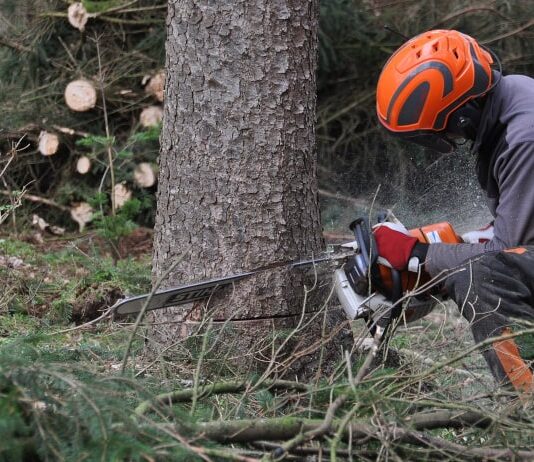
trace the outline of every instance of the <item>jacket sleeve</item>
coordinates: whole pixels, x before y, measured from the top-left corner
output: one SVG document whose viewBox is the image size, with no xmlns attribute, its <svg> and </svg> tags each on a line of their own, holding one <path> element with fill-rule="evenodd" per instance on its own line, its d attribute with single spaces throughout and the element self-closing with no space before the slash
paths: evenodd
<svg viewBox="0 0 534 462">
<path fill-rule="evenodd" d="M 519 245 L 534 244 L 534 141 L 529 141 L 510 146 L 500 155 L 495 164 L 494 173 L 499 189 L 499 197 L 495 212 L 494 229 L 494 238 L 483 244 L 431 244 L 428 251 L 425 268 L 433 277 L 442 271 L 456 267 L 468 259 L 485 252 L 501 250 Z"/>
</svg>

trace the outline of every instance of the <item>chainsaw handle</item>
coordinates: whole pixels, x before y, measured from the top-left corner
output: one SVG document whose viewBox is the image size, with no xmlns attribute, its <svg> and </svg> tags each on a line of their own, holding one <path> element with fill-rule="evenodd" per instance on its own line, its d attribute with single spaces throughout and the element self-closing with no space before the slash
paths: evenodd
<svg viewBox="0 0 534 462">
<path fill-rule="evenodd" d="M 369 222 L 366 218 L 360 217 L 350 223 L 349 228 L 354 234 L 358 246 L 359 252 L 362 258 L 366 268 L 368 268 L 376 262 L 378 255 L 375 239 L 370 229 Z M 364 271 L 365 274 L 368 271 Z"/>
</svg>

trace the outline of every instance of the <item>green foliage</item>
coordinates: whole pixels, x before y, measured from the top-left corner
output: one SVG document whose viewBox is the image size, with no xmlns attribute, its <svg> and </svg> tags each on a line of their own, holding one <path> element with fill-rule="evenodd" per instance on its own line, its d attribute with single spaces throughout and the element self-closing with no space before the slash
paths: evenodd
<svg viewBox="0 0 534 462">
<path fill-rule="evenodd" d="M 158 142 L 160 137 L 161 129 L 161 124 L 150 127 L 142 131 L 137 132 L 132 135 L 129 139 L 131 143 L 139 143 Z"/>
<path fill-rule="evenodd" d="M 84 137 L 77 140 L 76 143 L 77 146 L 88 147 L 100 146 L 105 147 L 111 146 L 115 144 L 115 137 L 109 137 L 93 135 L 89 135 Z"/>
<path fill-rule="evenodd" d="M 117 210 L 116 215 L 106 215 L 100 212 L 96 212 L 93 219 L 93 223 L 98 233 L 103 237 L 110 240 L 116 240 L 121 237 L 129 235 L 137 226 L 135 222 L 133 221 L 141 209 L 142 202 L 137 199 L 131 199 L 124 204 L 124 206 Z"/>
<path fill-rule="evenodd" d="M 193 460 L 185 447 L 175 444 L 172 436 L 160 431 L 156 423 L 141 423 L 132 419 L 132 410 L 137 402 L 150 396 L 147 388 L 134 381 L 120 380 L 85 371 L 71 366 L 67 368 L 42 361 L 34 366 L 35 353 L 26 357 L 15 355 L 4 347 L 0 352 L 0 438 L 9 444 L 0 446 L 0 460 L 23 460 L 22 454 L 33 460 L 77 460 L 82 457 L 86 460 L 126 460 L 139 461 L 151 458 L 160 458 L 168 460 Z M 187 415 L 180 413 L 181 427 L 187 428 Z M 35 351 L 31 346 L 29 350 L 20 345 L 22 352 Z"/>
</svg>

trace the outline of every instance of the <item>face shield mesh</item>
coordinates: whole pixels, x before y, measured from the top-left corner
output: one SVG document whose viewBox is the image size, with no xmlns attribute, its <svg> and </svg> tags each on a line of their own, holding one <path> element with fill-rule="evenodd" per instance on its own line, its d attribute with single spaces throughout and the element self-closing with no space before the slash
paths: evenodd
<svg viewBox="0 0 534 462">
<path fill-rule="evenodd" d="M 447 138 L 445 134 L 439 134 L 419 131 L 419 132 L 391 133 L 395 136 L 408 142 L 415 143 L 440 153 L 450 153 L 454 150 L 456 146 L 453 141 Z"/>
</svg>

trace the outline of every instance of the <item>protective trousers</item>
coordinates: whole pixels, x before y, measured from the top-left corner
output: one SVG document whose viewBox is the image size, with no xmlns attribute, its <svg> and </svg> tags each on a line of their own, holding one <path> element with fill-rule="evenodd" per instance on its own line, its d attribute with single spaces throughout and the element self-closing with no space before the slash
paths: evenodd
<svg viewBox="0 0 534 462">
<path fill-rule="evenodd" d="M 495 379 L 501 385 L 510 384 L 518 391 L 534 391 L 533 375 L 528 359 L 534 359 L 533 354 L 526 346 L 522 348 L 517 345 L 527 344 L 528 336 L 513 338 L 497 338 L 517 331 L 522 322 L 527 321 L 526 329 L 533 329 L 534 324 L 534 246 L 525 246 L 502 251 L 485 253 L 465 263 L 460 271 L 454 273 L 447 279 L 445 287 L 449 295 L 455 300 L 462 315 L 469 322 L 475 341 L 479 343 L 497 337 L 483 348 L 483 355 Z"/>
</svg>

